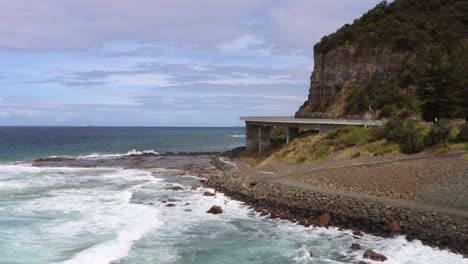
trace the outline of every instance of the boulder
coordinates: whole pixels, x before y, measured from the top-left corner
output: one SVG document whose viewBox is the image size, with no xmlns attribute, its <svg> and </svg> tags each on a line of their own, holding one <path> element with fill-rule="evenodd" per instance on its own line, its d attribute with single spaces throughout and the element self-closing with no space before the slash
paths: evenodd
<svg viewBox="0 0 468 264">
<path fill-rule="evenodd" d="M 208 213 L 215 214 L 219 214 L 223 213 L 223 211 L 221 207 L 219 206 L 213 206 L 206 212 Z"/>
<path fill-rule="evenodd" d="M 326 212 L 326 213 L 323 214 L 317 217 L 312 221 L 313 225 L 320 226 L 318 227 L 323 227 L 328 226 L 329 223 L 331 218 L 330 214 Z"/>
<path fill-rule="evenodd" d="M 387 257 L 381 254 L 379 254 L 371 250 L 367 250 L 364 254 L 363 257 L 369 259 L 376 261 L 380 261 L 382 262 L 387 260 Z"/>
<path fill-rule="evenodd" d="M 209 192 L 205 192 L 204 191 L 203 196 L 215 196 L 216 194 Z"/>
<path fill-rule="evenodd" d="M 364 235 L 361 231 L 359 231 L 357 230 L 353 232 L 353 235 L 361 237 Z"/>
<path fill-rule="evenodd" d="M 397 224 L 393 222 L 391 223 L 388 225 L 387 224 L 386 230 L 392 232 L 400 232 L 401 230 L 400 226 Z"/>
<path fill-rule="evenodd" d="M 360 244 L 354 243 L 351 245 L 351 249 L 356 250 L 360 250 L 361 248 Z"/>
<path fill-rule="evenodd" d="M 173 186 L 175 187 L 169 187 L 165 189 L 167 190 L 178 191 L 185 190 L 183 188 L 178 186 Z"/>
</svg>

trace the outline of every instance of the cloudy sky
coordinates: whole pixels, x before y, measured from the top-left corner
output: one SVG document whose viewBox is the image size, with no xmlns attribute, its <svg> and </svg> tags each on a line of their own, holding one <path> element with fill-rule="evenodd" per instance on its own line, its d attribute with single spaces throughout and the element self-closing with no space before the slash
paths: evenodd
<svg viewBox="0 0 468 264">
<path fill-rule="evenodd" d="M 313 68 L 313 46 L 322 36 L 334 31 L 376 5 L 379 0 L 240 0 L 234 1 L 212 0 L 1 0 L 0 6 L 0 125 L 81 125 L 174 126 L 242 126 L 238 116 L 292 115 L 307 97 L 310 73 Z"/>
</svg>

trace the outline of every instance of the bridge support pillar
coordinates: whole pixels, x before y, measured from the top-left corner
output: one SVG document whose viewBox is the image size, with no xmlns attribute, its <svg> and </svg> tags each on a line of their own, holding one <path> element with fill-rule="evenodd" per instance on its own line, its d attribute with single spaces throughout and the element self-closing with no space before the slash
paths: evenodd
<svg viewBox="0 0 468 264">
<path fill-rule="evenodd" d="M 257 144 L 259 136 L 259 132 L 260 126 L 256 125 L 252 125 L 246 124 L 246 148 L 249 149 L 253 147 Z"/>
<path fill-rule="evenodd" d="M 262 153 L 266 147 L 267 148 L 270 145 L 271 141 L 271 126 L 259 126 L 259 153 Z"/>
<path fill-rule="evenodd" d="M 290 144 L 293 140 L 299 136 L 299 128 L 293 127 L 288 127 L 287 136 L 287 144 Z"/>
</svg>

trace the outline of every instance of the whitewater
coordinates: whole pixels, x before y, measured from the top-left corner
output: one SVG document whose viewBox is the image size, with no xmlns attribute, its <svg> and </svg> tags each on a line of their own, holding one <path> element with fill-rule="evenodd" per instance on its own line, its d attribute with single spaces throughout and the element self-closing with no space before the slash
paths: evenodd
<svg viewBox="0 0 468 264">
<path fill-rule="evenodd" d="M 238 201 L 232 200 L 220 193 L 213 197 L 203 196 L 204 192 L 214 192 L 214 190 L 202 187 L 201 178 L 190 169 L 195 165 L 203 168 L 208 166 L 209 157 L 164 155 L 169 152 L 220 151 L 243 145 L 243 128 L 34 128 L 0 128 L 0 264 L 38 264 L 55 263 L 92 264 L 122 264 L 155 263 L 163 264 L 254 263 L 282 264 L 287 263 L 356 263 L 360 261 L 375 263 L 362 257 L 364 249 L 372 249 L 389 257 L 385 263 L 412 264 L 423 263 L 447 264 L 468 263 L 462 256 L 447 251 L 424 246 L 417 240 L 409 242 L 402 236 L 390 239 L 366 235 L 358 238 L 349 231 L 332 228 L 304 227 L 287 221 L 261 216 Z M 42 164 L 27 161 L 40 158 L 68 158 L 74 161 Z M 224 212 L 218 216 L 206 213 L 212 205 L 222 206 Z M 351 243 L 360 243 L 362 250 L 350 250 Z M 173 191 L 167 188 L 180 186 L 183 191 Z"/>
<path fill-rule="evenodd" d="M 460 256 L 447 251 L 429 248 L 417 241 L 409 242 L 403 237 L 387 239 L 366 235 L 358 240 L 348 231 L 340 231 L 335 228 L 308 228 L 281 220 L 275 220 L 260 216 L 245 206 L 218 193 L 215 197 L 202 196 L 203 191 L 214 191 L 206 188 L 191 191 L 189 187 L 200 179 L 196 176 L 188 174 L 177 176 L 181 171 L 160 168 L 152 171 L 115 168 L 66 168 L 33 167 L 27 164 L 0 165 L 0 263 L 58 263 L 71 264 L 140 263 L 144 262 L 163 263 L 347 263 L 362 260 L 362 252 L 350 251 L 349 244 L 359 242 L 363 248 L 368 246 L 388 256 L 388 263 L 468 263 Z M 206 214 L 210 206 L 215 204 L 223 207 L 224 213 L 220 215 Z M 186 190 L 179 192 L 166 190 L 167 186 L 181 186 Z M 175 203 L 176 207 L 168 207 L 161 201 Z"/>
</svg>

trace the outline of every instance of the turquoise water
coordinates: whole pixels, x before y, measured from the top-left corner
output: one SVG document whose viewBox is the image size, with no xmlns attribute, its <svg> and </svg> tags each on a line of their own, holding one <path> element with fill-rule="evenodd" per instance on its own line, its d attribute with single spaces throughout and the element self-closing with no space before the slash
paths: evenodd
<svg viewBox="0 0 468 264">
<path fill-rule="evenodd" d="M 164 168 L 145 170 L 114 168 L 63 168 L 33 167 L 25 163 L 2 163 L 0 167 L 0 263 L 54 263 L 79 264 L 199 263 L 355 263 L 361 260 L 364 249 L 372 249 L 387 256 L 389 263 L 468 263 L 466 259 L 458 255 L 424 246 L 418 241 L 409 242 L 403 237 L 387 239 L 366 235 L 358 239 L 348 231 L 340 231 L 334 228 L 307 228 L 282 220 L 274 220 L 259 215 L 240 203 L 232 200 L 219 193 L 214 197 L 203 196 L 202 192 L 214 190 L 202 188 L 190 190 L 189 186 L 198 183 L 199 178 L 189 174 L 181 175 L 183 171 Z M 231 145 L 243 144 L 242 129 L 207 129 L 211 136 L 207 137 L 197 129 L 140 130 L 124 129 L 116 132 L 109 128 L 80 135 L 76 130 L 60 137 L 60 144 L 56 142 L 57 136 L 63 133 L 63 128 L 46 128 L 47 135 L 34 133 L 16 128 L 14 135 L 6 135 L 4 130 L 2 138 L 9 138 L 9 146 L 5 149 L 2 141 L 0 152 L 5 162 L 12 160 L 4 149 L 14 154 L 17 160 L 54 155 L 68 155 L 107 159 L 109 154 L 126 153 L 132 149 L 140 150 L 151 149 L 155 151 L 191 151 L 207 148 L 218 150 L 225 148 L 224 141 Z M 223 206 L 224 214 L 214 215 L 205 213 L 213 205 Z M 147 147 L 139 144 L 147 143 L 157 134 L 166 140 L 154 139 L 158 143 Z M 173 185 L 185 187 L 183 191 L 176 192 L 165 189 Z M 351 243 L 360 243 L 363 249 L 358 251 L 350 251 Z M 132 135 L 147 135 L 145 139 L 133 139 Z M 18 138 L 16 148 L 12 142 L 14 137 Z M 173 203 L 176 207 L 166 207 L 167 203 Z M 25 138 L 28 133 L 35 139 Z M 62 152 L 53 153 L 54 148 Z M 166 146 L 162 150 L 157 146 Z"/>
</svg>

